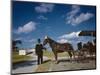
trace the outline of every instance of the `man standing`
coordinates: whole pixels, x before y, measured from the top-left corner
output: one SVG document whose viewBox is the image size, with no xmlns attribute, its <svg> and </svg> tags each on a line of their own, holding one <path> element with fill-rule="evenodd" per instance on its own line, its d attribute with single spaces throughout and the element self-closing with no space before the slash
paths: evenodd
<svg viewBox="0 0 100 75">
<path fill-rule="evenodd" d="M 38 65 L 43 63 L 43 50 L 44 48 L 42 44 L 41 45 L 41 41 L 42 40 L 38 39 L 38 44 L 36 44 L 35 48 L 35 52 L 37 56 L 37 59 Z"/>
<path fill-rule="evenodd" d="M 77 44 L 78 50 L 82 49 L 82 42 L 80 42 Z"/>
</svg>

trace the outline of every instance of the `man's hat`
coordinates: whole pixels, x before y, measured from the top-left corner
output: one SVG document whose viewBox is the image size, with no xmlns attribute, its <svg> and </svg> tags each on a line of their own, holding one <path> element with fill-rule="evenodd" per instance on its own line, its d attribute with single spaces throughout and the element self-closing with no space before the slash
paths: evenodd
<svg viewBox="0 0 100 75">
<path fill-rule="evenodd" d="M 39 40 L 38 38 L 38 42 L 41 42 L 40 38 Z"/>
</svg>

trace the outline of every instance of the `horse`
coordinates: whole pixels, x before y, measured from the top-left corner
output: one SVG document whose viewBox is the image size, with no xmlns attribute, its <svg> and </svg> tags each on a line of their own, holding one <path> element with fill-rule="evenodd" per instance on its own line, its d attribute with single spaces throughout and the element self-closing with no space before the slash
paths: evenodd
<svg viewBox="0 0 100 75">
<path fill-rule="evenodd" d="M 46 45 L 48 43 L 51 48 L 53 53 L 54 53 L 56 63 L 58 63 L 58 53 L 67 52 L 68 52 L 68 53 L 70 57 L 70 62 L 72 58 L 72 55 L 74 55 L 74 50 L 71 44 L 69 43 L 59 43 L 53 40 L 47 36 L 45 36 L 45 38 L 43 42 L 43 45 Z"/>
<path fill-rule="evenodd" d="M 94 54 L 95 56 L 96 50 L 96 45 L 93 45 L 92 42 L 89 42 L 85 43 L 81 49 L 79 51 L 79 56 L 82 55 L 80 56 L 86 58 L 87 55 L 90 55 L 88 56 L 93 57 Z"/>
<path fill-rule="evenodd" d="M 84 45 L 83 48 L 87 48 L 87 51 L 91 57 L 92 56 L 96 53 L 96 45 L 92 45 L 94 44 L 91 42 L 87 42 L 85 47 Z"/>
</svg>

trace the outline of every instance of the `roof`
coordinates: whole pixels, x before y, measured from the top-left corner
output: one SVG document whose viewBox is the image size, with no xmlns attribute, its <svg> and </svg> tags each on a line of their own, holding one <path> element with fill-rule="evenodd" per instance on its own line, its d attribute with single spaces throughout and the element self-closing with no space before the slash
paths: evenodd
<svg viewBox="0 0 100 75">
<path fill-rule="evenodd" d="M 96 31 L 81 31 L 79 34 L 79 36 L 91 36 L 96 37 Z"/>
</svg>

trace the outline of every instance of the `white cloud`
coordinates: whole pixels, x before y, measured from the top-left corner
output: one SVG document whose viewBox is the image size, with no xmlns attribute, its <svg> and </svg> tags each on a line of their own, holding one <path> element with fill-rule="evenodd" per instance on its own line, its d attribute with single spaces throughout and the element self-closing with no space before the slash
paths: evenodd
<svg viewBox="0 0 100 75">
<path fill-rule="evenodd" d="M 54 4 L 42 3 L 40 6 L 36 6 L 35 8 L 36 12 L 41 13 L 53 12 L 52 11 L 54 7 Z"/>
<path fill-rule="evenodd" d="M 21 40 L 22 42 L 29 43 L 35 43 L 36 41 L 36 39 L 31 37 L 32 38 L 26 37 L 16 37 L 18 38 L 14 38 L 14 40 Z"/>
<path fill-rule="evenodd" d="M 48 18 L 42 15 L 41 15 L 37 17 L 38 19 L 43 20 L 47 20 Z"/>
<path fill-rule="evenodd" d="M 65 38 L 69 39 L 73 38 L 77 38 L 79 33 L 81 32 L 79 30 L 78 32 L 74 32 L 67 34 L 65 34 L 59 37 L 61 39 L 65 39 Z"/>
<path fill-rule="evenodd" d="M 94 14 L 87 12 L 86 13 L 80 12 L 80 6 L 74 5 L 73 4 L 72 9 L 71 11 L 67 13 L 66 19 L 66 23 L 69 24 L 73 25 L 74 26 L 75 26 L 90 19 L 94 16 Z"/>
<path fill-rule="evenodd" d="M 93 17 L 93 14 L 89 13 L 81 13 L 80 15 L 75 18 L 72 18 L 68 20 L 68 23 L 74 26 L 75 26 L 83 22 L 88 20 Z"/>
<path fill-rule="evenodd" d="M 27 41 L 29 42 L 36 42 L 36 39 L 31 39 L 29 40 Z"/>
<path fill-rule="evenodd" d="M 79 11 L 80 13 L 80 6 L 76 5 L 72 5 L 72 10 L 66 14 L 69 15 L 73 16 L 76 15 Z"/>
<path fill-rule="evenodd" d="M 65 43 L 70 42 L 66 39 L 62 38 L 63 39 L 58 39 L 57 42 L 61 43 Z"/>
<path fill-rule="evenodd" d="M 28 33 L 36 29 L 36 23 L 32 21 L 28 22 L 28 23 L 24 25 L 19 27 L 16 32 L 16 33 L 20 34 L 21 33 Z"/>
<path fill-rule="evenodd" d="M 24 38 L 21 37 L 17 37 L 19 38 L 14 38 L 14 40 L 22 40 Z"/>
<path fill-rule="evenodd" d="M 75 20 L 74 22 L 77 24 L 81 23 L 82 22 L 86 21 L 93 17 L 93 14 L 91 13 L 81 13 Z"/>
<path fill-rule="evenodd" d="M 76 43 L 80 41 L 78 34 L 79 36 L 80 31 L 76 31 L 78 32 L 74 32 L 67 34 L 66 34 L 59 36 L 57 42 L 62 43 Z"/>
</svg>

